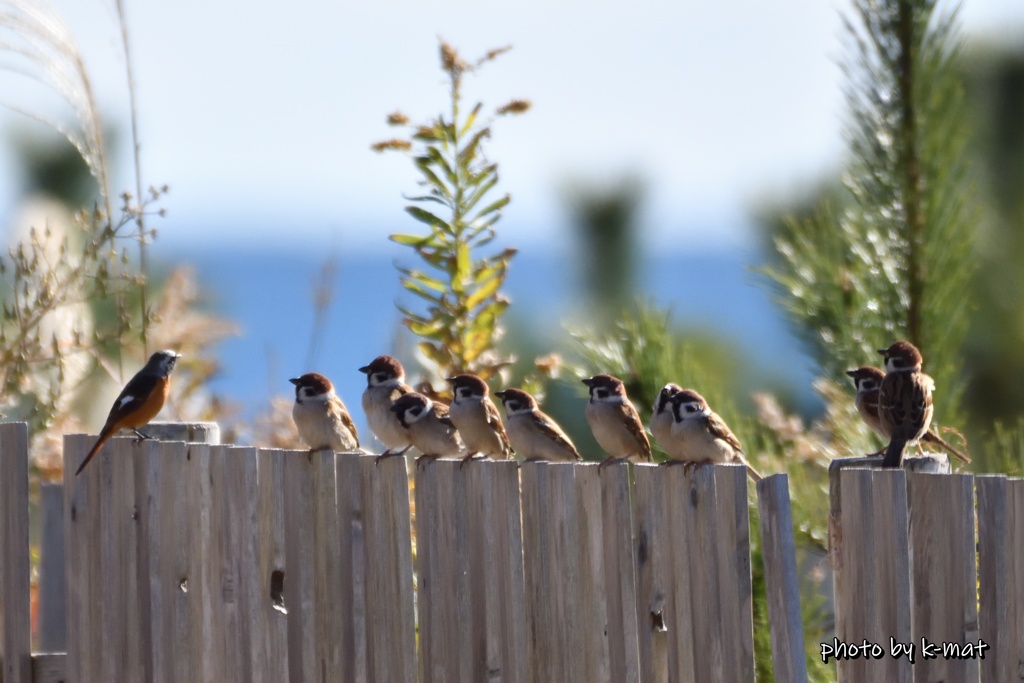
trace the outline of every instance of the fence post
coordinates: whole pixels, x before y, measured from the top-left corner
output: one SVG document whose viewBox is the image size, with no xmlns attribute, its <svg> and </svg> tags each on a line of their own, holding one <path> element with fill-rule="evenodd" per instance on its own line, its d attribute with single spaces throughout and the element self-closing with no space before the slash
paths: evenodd
<svg viewBox="0 0 1024 683">
<path fill-rule="evenodd" d="M 28 431 L 26 423 L 2 423 L 0 427 L 0 655 L 2 659 L 0 678 L 6 683 L 31 683 L 30 602 L 30 575 L 28 517 Z"/>
<path fill-rule="evenodd" d="M 807 682 L 807 675 L 798 578 L 797 571 L 791 506 L 787 474 L 774 474 L 757 483 L 760 526 L 774 675 L 776 681 Z"/>
</svg>

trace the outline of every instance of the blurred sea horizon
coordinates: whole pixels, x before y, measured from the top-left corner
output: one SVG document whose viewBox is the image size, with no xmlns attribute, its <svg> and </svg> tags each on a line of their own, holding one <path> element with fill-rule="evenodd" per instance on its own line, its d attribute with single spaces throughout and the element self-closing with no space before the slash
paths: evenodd
<svg viewBox="0 0 1024 683">
<path fill-rule="evenodd" d="M 293 394 L 288 379 L 313 370 L 329 376 L 362 429 L 360 398 L 366 379 L 357 369 L 379 354 L 397 352 L 404 362 L 413 360 L 411 338 L 403 329 L 396 302 L 417 306 L 401 289 L 395 262 L 413 265 L 410 252 L 390 243 L 378 252 L 346 252 L 300 248 L 274 249 L 254 245 L 223 249 L 183 250 L 171 248 L 160 251 L 163 265 L 193 265 L 206 306 L 240 326 L 240 333 L 215 348 L 222 367 L 209 388 L 220 397 L 238 405 L 242 418 L 252 418 L 273 396 Z M 674 326 L 683 334 L 690 331 L 717 335 L 757 370 L 760 377 L 786 380 L 792 397 L 805 406 L 813 403 L 813 363 L 802 351 L 768 289 L 753 268 L 763 260 L 759 250 L 751 248 L 685 253 L 649 249 L 640 255 L 636 272 L 636 296 L 669 308 Z M 564 347 L 569 338 L 562 324 L 584 325 L 585 301 L 578 297 L 580 276 L 569 252 L 525 248 L 513 259 L 505 289 L 512 303 L 505 318 L 506 340 L 530 337 L 543 354 Z M 313 291 L 326 263 L 333 263 L 333 297 L 327 310 L 318 349 L 311 349 L 314 321 Z M 665 378 L 685 384 L 687 378 Z"/>
</svg>

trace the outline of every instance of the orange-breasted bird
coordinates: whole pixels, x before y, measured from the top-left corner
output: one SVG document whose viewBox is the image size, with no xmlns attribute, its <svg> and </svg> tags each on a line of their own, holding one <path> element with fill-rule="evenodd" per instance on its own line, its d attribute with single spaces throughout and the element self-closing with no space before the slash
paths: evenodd
<svg viewBox="0 0 1024 683">
<path fill-rule="evenodd" d="M 75 473 L 77 477 L 90 461 L 101 449 L 108 439 L 122 429 L 132 430 L 140 440 L 151 438 L 138 430 L 153 419 L 163 407 L 169 392 L 169 376 L 181 354 L 171 350 L 162 350 L 153 354 L 143 368 L 128 382 L 115 401 L 96 442 Z"/>
</svg>

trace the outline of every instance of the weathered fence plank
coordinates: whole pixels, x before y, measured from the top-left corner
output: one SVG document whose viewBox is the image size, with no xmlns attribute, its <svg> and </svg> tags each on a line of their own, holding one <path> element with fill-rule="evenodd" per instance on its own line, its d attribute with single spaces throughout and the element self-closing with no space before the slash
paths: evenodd
<svg viewBox="0 0 1024 683">
<path fill-rule="evenodd" d="M 253 683 L 279 683 L 288 680 L 289 663 L 288 640 L 288 595 L 286 587 L 287 574 L 284 525 L 285 460 L 283 451 L 272 449 L 260 449 L 257 454 L 256 551 L 258 557 L 255 584 L 247 589 L 256 607 L 251 613 L 253 645 Z"/>
<path fill-rule="evenodd" d="M 602 500 L 603 552 L 607 600 L 608 648 L 610 680 L 634 683 L 640 681 L 640 671 L 637 614 L 636 568 L 633 539 L 633 519 L 628 466 L 624 462 L 606 467 L 600 471 Z"/>
<path fill-rule="evenodd" d="M 723 674 L 721 680 L 754 682 L 754 661 L 752 591 L 747 484 L 748 480 L 745 465 L 731 465 L 713 467 L 717 502 L 717 507 L 712 513 L 718 526 L 717 533 L 707 537 L 706 542 L 717 551 L 717 566 L 725 570 L 721 576 L 718 611 L 721 616 L 719 636 L 723 647 Z"/>
<path fill-rule="evenodd" d="M 342 616 L 339 609 L 341 601 L 341 566 L 339 521 L 336 488 L 336 456 L 331 449 L 322 449 L 311 454 L 314 508 L 313 525 L 315 597 L 317 608 L 315 621 L 317 636 L 319 640 L 317 668 L 314 673 L 317 680 L 332 681 L 340 680 L 342 672 L 340 643 L 338 639 L 341 629 Z"/>
<path fill-rule="evenodd" d="M 924 652 L 925 641 L 940 646 L 946 644 L 975 648 L 980 636 L 978 622 L 973 475 L 909 473 L 907 477 L 907 495 L 910 511 L 910 537 L 912 557 L 912 637 Z M 942 656 L 931 658 L 922 657 L 915 662 L 915 680 L 978 682 L 980 673 L 979 660 L 975 657 L 948 656 L 940 650 Z"/>
<path fill-rule="evenodd" d="M 668 543 L 667 538 L 667 507 L 659 497 L 664 483 L 662 477 L 675 468 L 664 468 L 654 465 L 637 465 L 633 468 L 635 483 L 634 510 L 634 553 L 636 564 L 636 602 L 638 634 L 639 671 L 641 683 L 668 683 L 667 641 L 670 606 L 667 602 Z"/>
<path fill-rule="evenodd" d="M 1012 547 L 1014 560 L 1010 568 L 1014 581 L 1015 641 L 1011 643 L 1011 648 L 1016 654 L 1018 665 L 1017 674 L 1019 678 L 1024 678 L 1024 479 L 1012 479 L 1009 484 L 1010 495 L 1013 499 L 1013 518 L 1011 528 Z"/>
<path fill-rule="evenodd" d="M 149 574 L 145 585 L 148 589 L 151 618 L 152 680 L 156 683 L 172 683 L 183 680 L 198 680 L 193 675 L 192 639 L 199 637 L 200 621 L 198 594 L 200 581 L 197 573 L 200 561 L 192 556 L 196 547 L 186 537 L 198 527 L 199 513 L 190 506 L 190 490 L 199 477 L 193 472 L 199 464 L 190 457 L 190 447 L 181 442 L 150 445 L 139 467 L 146 481 L 147 501 L 141 508 L 143 519 L 140 550 L 147 559 Z"/>
<path fill-rule="evenodd" d="M 28 432 L 26 423 L 2 423 L 0 427 L 0 656 L 2 660 L 0 679 L 8 683 L 31 683 L 32 675 L 30 632 L 30 580 L 28 494 Z"/>
<path fill-rule="evenodd" d="M 356 454 L 341 454 L 335 459 L 337 509 L 338 513 L 338 551 L 340 555 L 338 610 L 341 616 L 337 638 L 341 668 L 341 680 L 362 683 L 367 683 L 366 602 L 365 590 L 367 564 L 363 530 L 363 507 L 361 491 L 361 457 Z"/>
<path fill-rule="evenodd" d="M 315 679 L 320 657 L 319 642 L 316 631 L 316 615 L 319 607 L 316 603 L 315 570 L 314 513 L 313 478 L 311 456 L 299 451 L 283 451 L 278 456 L 284 458 L 284 483 L 285 487 L 284 528 L 286 577 L 285 581 L 288 618 L 289 682 L 300 683 Z"/>
<path fill-rule="evenodd" d="M 436 462 L 420 459 L 415 468 L 416 521 L 419 634 L 419 660 L 420 680 L 424 683 L 456 683 L 475 680 L 472 660 L 474 627 L 470 605 L 470 573 L 472 569 L 467 540 L 468 528 L 465 478 L 459 470 L 463 463 L 456 460 L 440 460 Z"/>
<path fill-rule="evenodd" d="M 591 625 L 577 623 L 572 618 L 574 590 L 579 581 L 578 555 L 570 554 L 569 546 L 576 529 L 576 498 L 574 488 L 573 465 L 566 463 L 531 462 L 521 467 L 524 573 L 527 604 L 528 681 L 575 681 L 580 671 L 579 650 L 573 651 L 573 635 L 579 643 L 579 634 L 573 632 Z"/>
<path fill-rule="evenodd" d="M 62 653 L 66 651 L 66 608 L 67 600 L 65 576 L 66 561 L 63 528 L 64 514 L 63 510 L 64 498 L 63 485 L 45 482 L 40 485 L 40 519 L 39 610 L 39 650 L 45 653 Z"/>
<path fill-rule="evenodd" d="M 470 556 L 475 570 L 471 579 L 474 632 L 474 679 L 497 683 L 525 683 L 527 679 L 526 640 L 526 613 L 518 465 L 511 461 L 472 462 L 467 468 L 467 495 Z"/>
<path fill-rule="evenodd" d="M 70 683 L 99 681 L 100 671 L 99 649 L 94 641 L 100 635 L 96 624 L 100 614 L 103 589 L 103 578 L 100 572 L 100 524 L 99 499 L 101 487 L 100 469 L 95 462 L 76 478 L 74 472 L 91 447 L 95 438 L 87 435 L 75 434 L 64 437 L 65 543 L 67 557 L 66 578 L 69 602 L 67 652 L 67 671 Z"/>
<path fill-rule="evenodd" d="M 373 457 L 360 457 L 361 490 L 366 555 L 366 616 L 368 664 L 367 680 L 371 683 L 403 683 L 416 680 L 417 674 L 413 588 L 413 573 L 408 473 L 406 459 L 402 457 L 389 458 L 377 463 Z"/>
<path fill-rule="evenodd" d="M 758 500 L 761 540 L 772 651 L 772 661 L 775 680 L 797 683 L 806 682 L 808 678 L 804 642 L 792 515 L 787 474 L 775 474 L 765 478 L 756 485 Z"/>
<path fill-rule="evenodd" d="M 912 680 L 913 669 L 908 657 L 894 658 L 887 655 L 891 638 L 900 643 L 911 643 L 911 610 L 909 525 L 907 501 L 906 475 L 903 470 L 833 469 L 830 473 L 832 513 L 838 519 L 830 535 L 835 587 L 836 639 L 843 644 L 860 646 L 865 640 L 879 644 L 885 651 L 880 659 L 858 658 L 837 660 L 839 678 L 846 683 L 872 682 L 881 680 L 908 683 Z"/>
</svg>

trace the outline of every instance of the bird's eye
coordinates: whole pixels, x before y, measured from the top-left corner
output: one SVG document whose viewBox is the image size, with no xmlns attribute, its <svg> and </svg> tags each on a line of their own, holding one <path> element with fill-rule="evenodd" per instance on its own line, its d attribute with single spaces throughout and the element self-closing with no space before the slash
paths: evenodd
<svg viewBox="0 0 1024 683">
<path fill-rule="evenodd" d="M 519 409 L 519 405 L 518 401 L 514 400 L 510 401 L 509 402 L 509 407 L 513 410 L 517 410 Z"/>
<path fill-rule="evenodd" d="M 601 399 L 605 399 L 608 395 L 608 391 L 603 388 L 595 388 L 595 394 L 596 398 Z"/>
<path fill-rule="evenodd" d="M 697 408 L 692 404 L 687 404 L 686 407 L 687 412 L 691 413 L 696 412 Z"/>
<path fill-rule="evenodd" d="M 415 407 L 410 410 L 410 413 L 413 417 L 417 417 L 422 413 L 422 409 L 418 407 Z"/>
</svg>

